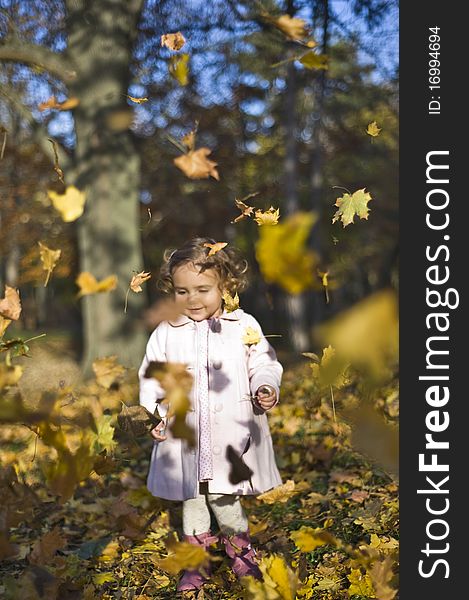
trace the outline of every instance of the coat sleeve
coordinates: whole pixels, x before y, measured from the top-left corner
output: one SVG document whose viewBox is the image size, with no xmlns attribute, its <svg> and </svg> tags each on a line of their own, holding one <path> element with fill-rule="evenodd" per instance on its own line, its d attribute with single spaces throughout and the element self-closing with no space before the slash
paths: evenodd
<svg viewBox="0 0 469 600">
<path fill-rule="evenodd" d="M 255 318 L 249 315 L 246 325 L 260 332 L 261 338 L 259 342 L 250 346 L 248 358 L 248 369 L 251 395 L 255 395 L 260 386 L 265 384 L 271 386 L 275 389 L 277 397 L 276 405 L 279 399 L 281 379 L 283 372 L 283 367 L 277 359 L 275 351 L 263 335 L 262 328 Z"/>
<path fill-rule="evenodd" d="M 166 324 L 163 322 L 158 325 L 151 335 L 147 344 L 144 357 L 138 371 L 139 385 L 139 404 L 142 405 L 154 415 L 156 407 L 161 418 L 166 415 L 167 407 L 156 402 L 165 396 L 164 390 L 156 379 L 143 377 L 150 362 L 154 361 L 161 362 L 166 362 L 165 344 L 166 330 Z"/>
</svg>

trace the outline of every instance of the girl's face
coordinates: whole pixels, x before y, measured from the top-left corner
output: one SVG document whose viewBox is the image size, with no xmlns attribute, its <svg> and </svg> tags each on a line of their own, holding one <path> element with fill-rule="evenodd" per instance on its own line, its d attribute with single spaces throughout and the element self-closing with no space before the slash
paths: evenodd
<svg viewBox="0 0 469 600">
<path fill-rule="evenodd" d="M 208 269 L 199 274 L 199 269 L 191 263 L 187 263 L 177 267 L 173 270 L 172 276 L 176 305 L 182 313 L 195 321 L 201 321 L 221 314 L 222 310 L 222 294 L 219 288 L 219 279 L 218 275 L 214 269 Z"/>
</svg>

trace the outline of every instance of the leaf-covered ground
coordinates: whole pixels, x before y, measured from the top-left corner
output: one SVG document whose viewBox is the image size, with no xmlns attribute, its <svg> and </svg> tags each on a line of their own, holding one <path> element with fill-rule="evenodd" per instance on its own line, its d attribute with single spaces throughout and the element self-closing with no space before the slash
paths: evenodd
<svg viewBox="0 0 469 600">
<path fill-rule="evenodd" d="M 8 393 L 2 401 L 3 416 L 11 421 L 1 426 L 0 537 L 0 597 L 44 599 L 176 598 L 178 559 L 162 562 L 182 537 L 181 504 L 151 497 L 145 484 L 152 444 L 150 436 L 135 438 L 117 428 L 117 416 L 123 404 L 136 404 L 138 386 L 135 372 L 109 369 L 96 380 L 81 383 L 74 361 L 63 362 L 67 374 L 48 396 L 41 389 L 47 364 L 55 365 L 58 378 L 64 352 L 58 347 L 43 356 L 43 367 L 27 368 L 20 389 L 25 407 L 22 424 L 12 423 Z M 265 582 L 237 581 L 220 546 L 212 549 L 214 577 L 195 597 L 211 599 L 368 599 L 391 600 L 398 597 L 398 491 L 395 444 L 398 414 L 397 380 L 395 376 L 371 388 L 352 375 L 340 388 L 320 388 L 308 360 L 285 369 L 281 403 L 268 414 L 284 488 L 260 498 L 243 498 Z M 40 420 L 39 408 L 48 415 L 46 423 Z"/>
</svg>

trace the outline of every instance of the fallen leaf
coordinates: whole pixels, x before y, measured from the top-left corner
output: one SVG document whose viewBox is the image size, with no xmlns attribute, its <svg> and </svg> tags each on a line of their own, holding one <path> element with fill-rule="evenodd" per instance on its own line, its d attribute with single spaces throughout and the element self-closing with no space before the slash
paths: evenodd
<svg viewBox="0 0 469 600">
<path fill-rule="evenodd" d="M 225 242 L 217 242 L 213 244 L 209 243 L 204 243 L 203 246 L 209 248 L 210 248 L 210 250 L 207 256 L 211 256 L 215 254 L 221 250 L 229 244 Z"/>
<path fill-rule="evenodd" d="M 59 527 L 55 526 L 52 530 L 45 533 L 35 543 L 31 552 L 27 558 L 30 564 L 41 565 L 47 565 L 51 560 L 59 549 L 63 548 L 67 545 L 67 541 L 64 536 Z"/>
<path fill-rule="evenodd" d="M 218 181 L 219 179 L 219 175 L 216 169 L 217 163 L 208 159 L 207 157 L 211 152 L 209 148 L 202 147 L 197 150 L 189 152 L 173 159 L 174 164 L 188 177 L 192 179 L 203 179 L 211 176 Z"/>
<path fill-rule="evenodd" d="M 107 277 L 99 282 L 96 279 L 90 272 L 82 272 L 77 276 L 76 282 L 80 289 L 78 297 L 91 294 L 108 292 L 116 289 L 118 280 L 117 275 L 111 275 Z"/>
<path fill-rule="evenodd" d="M 341 197 L 336 199 L 335 206 L 339 207 L 332 220 L 332 224 L 341 219 L 344 228 L 353 222 L 356 215 L 361 219 L 368 220 L 369 210 L 370 210 L 367 206 L 368 203 L 372 198 L 370 194 L 365 192 L 366 187 L 362 189 L 358 190 L 351 195 L 346 193 Z"/>
<path fill-rule="evenodd" d="M 259 226 L 264 225 L 277 225 L 279 218 L 279 209 L 275 209 L 271 206 L 267 211 L 256 210 L 254 219 L 258 224 Z"/>
<path fill-rule="evenodd" d="M 183 54 L 179 55 L 175 55 L 170 58 L 168 65 L 169 72 L 172 77 L 178 81 L 180 85 L 184 86 L 188 84 L 189 80 L 189 54 Z"/>
<path fill-rule="evenodd" d="M 366 133 L 371 136 L 374 137 L 378 136 L 380 132 L 382 129 L 377 126 L 377 121 L 372 121 L 374 122 L 369 123 L 366 130 Z"/>
<path fill-rule="evenodd" d="M 296 488 L 295 482 L 292 480 L 287 480 L 287 482 L 257 496 L 257 500 L 258 499 L 268 504 L 273 504 L 277 502 L 285 503 L 294 495 L 300 491 L 300 490 Z"/>
<path fill-rule="evenodd" d="M 376 598 L 374 591 L 372 582 L 369 574 L 367 573 L 363 574 L 360 569 L 352 569 L 350 573 L 347 576 L 351 584 L 347 591 L 348 591 L 349 596 L 357 595 L 368 598 Z"/>
<path fill-rule="evenodd" d="M 5 285 L 5 297 L 2 299 L 0 299 L 0 316 L 10 320 L 18 320 L 22 310 L 21 303 L 18 291 L 14 288 L 7 285 Z"/>
<path fill-rule="evenodd" d="M 294 531 L 290 533 L 290 538 L 294 541 L 296 546 L 303 552 L 307 553 L 312 551 L 318 547 L 328 544 L 331 545 L 337 545 L 338 543 L 335 537 L 328 532 L 321 528 L 314 528 L 306 526 L 302 526 L 299 530 Z"/>
<path fill-rule="evenodd" d="M 68 186 L 64 194 L 59 194 L 52 190 L 48 190 L 48 195 L 54 207 L 61 215 L 63 222 L 72 222 L 79 218 L 83 214 L 86 197 L 84 193 L 79 190 L 74 186 Z"/>
<path fill-rule="evenodd" d="M 180 31 L 175 33 L 170 33 L 161 35 L 161 46 L 164 46 L 171 50 L 176 51 L 180 50 L 184 45 L 186 41 L 182 33 Z"/>
<path fill-rule="evenodd" d="M 61 254 L 61 249 L 53 250 L 49 248 L 44 244 L 39 241 L 38 243 L 40 248 L 40 257 L 43 265 L 43 269 L 47 271 L 47 275 L 44 285 L 45 288 L 47 286 L 50 276 Z"/>
</svg>

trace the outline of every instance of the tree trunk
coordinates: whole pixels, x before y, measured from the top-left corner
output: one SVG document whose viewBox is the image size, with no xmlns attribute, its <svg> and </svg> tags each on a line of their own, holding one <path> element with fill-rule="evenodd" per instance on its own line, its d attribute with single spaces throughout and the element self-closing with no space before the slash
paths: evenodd
<svg viewBox="0 0 469 600">
<path fill-rule="evenodd" d="M 286 203 L 286 214 L 292 214 L 299 210 L 298 193 L 298 174 L 297 119 L 296 111 L 297 91 L 296 70 L 294 64 L 290 61 L 287 68 L 285 99 L 285 150 L 284 173 L 284 188 Z M 306 351 L 309 347 L 309 340 L 305 298 L 303 294 L 291 295 L 285 295 L 285 305 L 289 326 L 290 339 L 294 350 L 298 352 Z M 288 0 L 287 13 L 293 17 L 295 12 L 293 0 Z"/>
<path fill-rule="evenodd" d="M 129 293 L 127 312 L 124 312 L 126 292 L 133 273 L 143 270 L 139 215 L 140 162 L 129 127 L 133 113 L 126 100 L 129 81 L 131 56 L 143 0 L 109 0 L 105 2 L 93 2 L 89 0 L 66 0 L 67 11 L 68 55 L 77 67 L 78 78 L 69 87 L 71 96 L 76 96 L 81 102 L 74 111 L 76 142 L 75 165 L 73 173 L 65 173 L 67 185 L 73 184 L 86 194 L 85 212 L 78 222 L 78 239 L 81 271 L 90 272 L 98 281 L 114 273 L 118 278 L 117 290 L 83 297 L 84 348 L 83 369 L 88 374 L 94 359 L 115 354 L 121 363 L 127 366 L 138 366 L 144 351 L 146 335 L 140 315 L 144 305 L 143 294 Z"/>
</svg>

